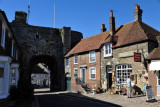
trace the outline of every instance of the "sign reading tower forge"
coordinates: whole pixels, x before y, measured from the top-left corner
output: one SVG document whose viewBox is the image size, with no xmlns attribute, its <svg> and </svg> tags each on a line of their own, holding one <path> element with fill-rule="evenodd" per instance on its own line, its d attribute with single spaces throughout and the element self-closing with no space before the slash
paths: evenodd
<svg viewBox="0 0 160 107">
<path fill-rule="evenodd" d="M 51 91 L 58 91 L 66 89 L 64 88 L 65 84 L 64 61 L 64 56 L 80 41 L 83 37 L 81 33 L 76 31 L 72 31 L 70 27 L 62 27 L 61 29 L 44 27 L 28 25 L 26 22 L 27 13 L 21 11 L 17 11 L 16 13 L 15 11 L 15 19 L 11 22 L 11 26 L 14 34 L 19 46 L 20 46 L 22 53 L 21 58 L 20 71 L 19 88 L 22 88 L 24 95 L 25 93 L 24 91 L 28 92 L 31 87 L 31 77 L 32 69 L 36 64 L 40 63 L 44 63 L 49 66 L 49 67 L 51 71 Z"/>
</svg>

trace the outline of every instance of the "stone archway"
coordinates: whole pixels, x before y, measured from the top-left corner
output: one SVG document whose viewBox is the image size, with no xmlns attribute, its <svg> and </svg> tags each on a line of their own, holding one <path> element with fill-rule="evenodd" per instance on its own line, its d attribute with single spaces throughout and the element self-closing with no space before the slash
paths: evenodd
<svg viewBox="0 0 160 107">
<path fill-rule="evenodd" d="M 51 72 L 50 75 L 51 83 L 50 87 L 50 91 L 57 91 L 61 90 L 60 85 L 60 79 L 59 81 L 60 77 L 60 72 L 59 74 L 56 58 L 54 56 L 44 55 L 34 55 L 34 57 L 33 55 L 29 61 L 29 73 L 31 76 L 32 70 L 32 68 L 39 63 L 44 63 L 49 67 Z M 31 78 L 28 79 L 30 79 L 29 82 L 31 81 Z"/>
<path fill-rule="evenodd" d="M 65 77 L 64 70 L 64 57 L 79 41 L 83 38 L 82 33 L 75 31 L 71 30 L 71 28 L 69 27 L 56 28 L 52 28 L 39 26 L 28 25 L 30 24 L 26 23 L 27 13 L 21 11 L 17 11 L 16 13 L 15 11 L 15 18 L 11 23 L 11 27 L 13 31 L 16 40 L 21 50 L 20 72 L 18 86 L 21 95 L 27 97 L 28 95 L 32 95 L 33 90 L 31 88 L 31 70 L 33 66 L 39 62 L 43 62 L 48 64 L 52 70 L 51 74 L 52 76 L 52 85 L 51 90 L 54 91 L 63 91 L 64 89 L 64 81 Z"/>
</svg>

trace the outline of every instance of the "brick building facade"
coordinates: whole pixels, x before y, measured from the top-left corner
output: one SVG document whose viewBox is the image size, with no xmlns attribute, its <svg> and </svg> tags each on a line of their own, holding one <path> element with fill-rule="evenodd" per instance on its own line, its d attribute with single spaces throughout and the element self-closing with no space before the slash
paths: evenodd
<svg viewBox="0 0 160 107">
<path fill-rule="evenodd" d="M 96 68 L 96 77 L 100 77 L 101 78 L 96 78 L 99 82 L 98 86 L 100 86 L 105 89 L 109 89 L 114 84 L 122 87 L 122 83 L 127 85 L 127 80 L 131 78 L 129 77 L 134 74 L 134 81 L 131 81 L 137 86 L 137 90 L 140 94 L 143 90 L 145 85 L 148 84 L 148 79 L 146 79 L 146 76 L 148 76 L 148 70 L 146 58 L 148 54 L 151 50 L 157 41 L 156 42 L 156 38 L 160 33 L 160 32 L 149 26 L 143 22 L 142 21 L 142 13 L 143 11 L 141 10 L 139 5 L 136 5 L 136 9 L 134 11 L 135 20 L 132 22 L 123 25 L 118 27 L 115 27 L 115 18 L 112 11 L 111 10 L 110 15 L 109 22 L 110 28 L 107 32 L 104 24 L 102 24 L 101 32 L 100 34 L 89 37 L 82 40 L 65 56 L 70 58 L 69 59 L 69 64 L 71 64 L 67 69 L 69 69 L 71 73 L 71 88 L 73 88 L 73 83 L 75 86 L 74 73 L 74 67 L 78 68 L 78 77 L 82 76 L 81 75 L 81 66 L 85 66 L 88 70 L 91 65 L 87 63 L 89 56 L 89 52 L 92 51 L 96 51 L 97 55 L 101 54 L 100 55 L 98 60 L 96 56 L 96 66 L 98 66 L 98 71 Z M 74 55 L 78 54 L 78 65 L 74 64 Z M 135 61 L 135 56 L 133 55 L 137 55 L 138 53 L 140 56 L 139 61 Z M 85 61 L 81 61 L 81 56 L 87 56 Z M 86 85 L 88 84 L 93 86 L 92 89 L 96 83 L 91 84 L 89 81 L 86 81 Z M 87 75 L 86 79 L 90 77 L 88 76 Z M 97 38 L 92 40 L 91 38 Z M 89 73 L 89 69 L 87 72 Z"/>
</svg>

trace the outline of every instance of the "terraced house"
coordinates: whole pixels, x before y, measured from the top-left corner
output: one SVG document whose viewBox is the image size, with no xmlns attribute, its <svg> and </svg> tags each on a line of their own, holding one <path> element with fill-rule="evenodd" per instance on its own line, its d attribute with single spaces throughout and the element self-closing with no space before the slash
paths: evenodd
<svg viewBox="0 0 160 107">
<path fill-rule="evenodd" d="M 142 15 L 143 11 L 139 5 L 136 5 L 136 9 L 133 11 L 135 20 L 131 22 L 115 28 L 115 18 L 111 10 L 110 15 L 109 22 L 110 28 L 107 32 L 104 24 L 102 24 L 101 33 L 81 40 L 65 57 L 67 58 L 66 62 L 70 65 L 65 67 L 69 70 L 65 72 L 71 72 L 71 89 L 78 91 L 84 91 L 83 84 L 92 89 L 96 87 L 101 87 L 106 90 L 112 87 L 114 84 L 118 86 L 127 85 L 127 81 L 131 76 L 131 80 L 136 86 L 139 91 L 137 92 L 141 93 L 148 82 L 148 70 L 146 58 L 148 54 L 152 49 L 156 43 L 156 36 L 160 35 L 160 32 L 146 24 L 142 20 Z"/>
<path fill-rule="evenodd" d="M 6 99 L 9 94 L 9 90 L 11 85 L 17 86 L 17 84 L 19 77 L 19 64 L 20 54 L 20 50 L 15 39 L 14 38 L 14 34 L 13 36 L 12 30 L 9 23 L 7 18 L 4 12 L 5 11 L 0 10 L 0 106 L 2 106 L 1 103 L 2 102 Z"/>
</svg>

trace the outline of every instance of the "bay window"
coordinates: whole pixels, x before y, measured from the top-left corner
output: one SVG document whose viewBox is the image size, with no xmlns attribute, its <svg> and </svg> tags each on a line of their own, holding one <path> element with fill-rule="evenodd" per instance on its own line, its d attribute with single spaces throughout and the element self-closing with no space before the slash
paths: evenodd
<svg viewBox="0 0 160 107">
<path fill-rule="evenodd" d="M 126 64 L 122 65 L 117 65 L 116 68 L 116 79 L 118 83 L 125 83 L 128 81 L 126 80 L 130 78 L 130 73 L 132 73 L 132 66 L 129 64 Z"/>
</svg>

